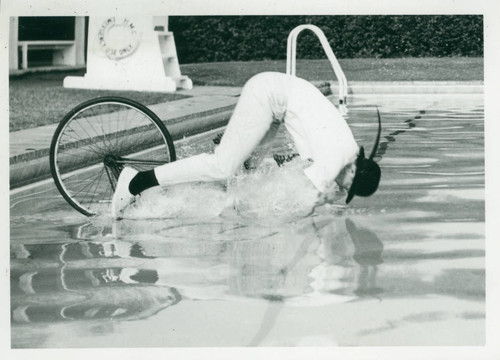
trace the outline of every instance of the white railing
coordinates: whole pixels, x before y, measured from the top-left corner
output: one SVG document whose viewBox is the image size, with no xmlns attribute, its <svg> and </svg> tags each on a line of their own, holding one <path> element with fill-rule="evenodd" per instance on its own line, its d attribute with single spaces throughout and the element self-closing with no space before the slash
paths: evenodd
<svg viewBox="0 0 500 360">
<path fill-rule="evenodd" d="M 346 78 L 337 59 L 334 54 L 328 41 L 322 30 L 318 26 L 308 24 L 298 26 L 291 31 L 288 37 L 287 46 L 287 60 L 286 73 L 295 76 L 296 71 L 296 59 L 297 37 L 301 31 L 307 29 L 312 31 L 318 38 L 329 60 L 339 83 L 339 105 L 346 105 L 348 87 Z"/>
</svg>

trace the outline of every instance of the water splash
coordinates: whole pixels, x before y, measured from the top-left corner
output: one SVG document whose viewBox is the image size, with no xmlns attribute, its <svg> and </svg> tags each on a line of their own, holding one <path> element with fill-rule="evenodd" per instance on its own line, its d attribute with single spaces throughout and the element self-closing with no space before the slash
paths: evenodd
<svg viewBox="0 0 500 360">
<path fill-rule="evenodd" d="M 251 219 L 288 222 L 302 218 L 310 213 L 317 199 L 318 192 L 304 174 L 303 169 L 307 163 L 300 159 L 295 159 L 284 166 L 278 168 L 275 163 L 266 163 L 258 171 L 235 178 L 228 188 L 228 192 L 235 200 L 235 208 L 240 217 Z"/>
<path fill-rule="evenodd" d="M 159 187 L 152 188 L 144 192 L 132 206 L 125 210 L 124 217 L 137 219 L 158 218 L 187 218 L 206 219 L 220 216 L 229 217 L 239 217 L 245 219 L 266 219 L 274 221 L 291 221 L 302 218 L 310 213 L 317 198 L 317 191 L 306 177 L 302 171 L 306 163 L 299 159 L 289 162 L 286 166 L 278 167 L 274 160 L 270 159 L 263 162 L 256 171 L 248 172 L 242 172 L 230 180 L 227 184 L 219 183 L 190 183 L 163 188 Z"/>
<path fill-rule="evenodd" d="M 211 218 L 219 216 L 222 211 L 226 208 L 227 204 L 230 200 L 220 183 L 189 183 L 165 188 L 158 187 L 152 188 L 144 192 L 133 205 L 126 209 L 124 214 L 124 218 L 140 219 L 165 218 Z"/>
</svg>

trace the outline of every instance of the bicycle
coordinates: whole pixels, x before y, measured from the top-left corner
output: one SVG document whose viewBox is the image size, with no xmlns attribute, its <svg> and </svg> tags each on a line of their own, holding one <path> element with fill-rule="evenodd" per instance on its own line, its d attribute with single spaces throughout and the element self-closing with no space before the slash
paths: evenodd
<svg viewBox="0 0 500 360">
<path fill-rule="evenodd" d="M 64 116 L 56 129 L 51 142 L 49 158 L 51 173 L 57 188 L 66 201 L 79 212 L 87 216 L 92 216 L 106 211 L 112 198 L 118 177 L 124 166 L 130 166 L 141 171 L 176 160 L 175 147 L 170 133 L 158 116 L 145 106 L 135 101 L 120 97 L 110 96 L 93 99 L 80 104 Z"/>
</svg>

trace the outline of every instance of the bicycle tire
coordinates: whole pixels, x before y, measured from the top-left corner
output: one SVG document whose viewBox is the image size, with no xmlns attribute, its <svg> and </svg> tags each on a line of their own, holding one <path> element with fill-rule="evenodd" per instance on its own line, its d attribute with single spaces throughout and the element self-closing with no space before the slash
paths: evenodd
<svg viewBox="0 0 500 360">
<path fill-rule="evenodd" d="M 65 200 L 75 209 L 87 217 L 106 212 L 114 192 L 114 185 L 123 166 L 131 166 L 138 170 L 148 170 L 158 165 L 176 160 L 175 147 L 170 133 L 158 116 L 145 106 L 135 101 L 120 97 L 111 96 L 92 99 L 80 104 L 67 113 L 56 128 L 51 142 L 49 158 L 51 173 L 57 188 Z M 148 153 L 147 158 L 143 153 Z"/>
</svg>

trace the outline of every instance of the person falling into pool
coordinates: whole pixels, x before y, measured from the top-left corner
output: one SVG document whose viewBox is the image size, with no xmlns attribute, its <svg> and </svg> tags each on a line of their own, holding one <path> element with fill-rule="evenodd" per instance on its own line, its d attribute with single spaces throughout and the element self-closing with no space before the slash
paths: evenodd
<svg viewBox="0 0 500 360">
<path fill-rule="evenodd" d="M 304 169 L 303 174 L 307 179 L 304 186 L 314 187 L 318 194 L 315 207 L 331 201 L 331 190 L 336 184 L 347 191 L 346 203 L 350 202 L 354 195 L 363 196 L 370 196 L 377 190 L 381 175 L 380 167 L 373 159 L 380 137 L 381 125 L 378 113 L 379 128 L 376 141 L 370 157 L 366 159 L 363 147 L 358 146 L 348 125 L 336 107 L 313 85 L 304 79 L 278 72 L 265 72 L 253 76 L 243 87 L 239 100 L 225 130 L 224 135 L 212 154 L 204 153 L 159 166 L 149 171 L 139 172 L 129 167 L 124 168 L 119 177 L 112 203 L 112 216 L 120 219 L 125 208 L 134 202 L 136 195 L 151 187 L 158 186 L 162 187 L 191 182 L 204 182 L 225 180 L 233 175 L 261 142 L 273 137 L 279 124 L 283 123 L 290 134 L 301 158 L 312 160 L 310 165 Z"/>
</svg>

